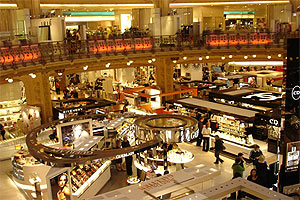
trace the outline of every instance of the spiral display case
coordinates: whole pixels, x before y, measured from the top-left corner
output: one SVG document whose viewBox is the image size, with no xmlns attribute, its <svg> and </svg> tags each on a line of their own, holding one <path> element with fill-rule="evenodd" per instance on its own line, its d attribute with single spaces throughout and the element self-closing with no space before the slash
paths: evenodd
<svg viewBox="0 0 300 200">
<path fill-rule="evenodd" d="M 198 123 L 196 119 L 186 116 L 179 115 L 163 114 L 158 115 L 146 116 L 138 118 L 135 122 L 136 128 L 136 137 L 142 140 L 145 139 L 152 139 L 157 138 L 165 143 L 182 142 L 190 141 L 198 137 L 199 133 L 198 127 Z"/>
</svg>

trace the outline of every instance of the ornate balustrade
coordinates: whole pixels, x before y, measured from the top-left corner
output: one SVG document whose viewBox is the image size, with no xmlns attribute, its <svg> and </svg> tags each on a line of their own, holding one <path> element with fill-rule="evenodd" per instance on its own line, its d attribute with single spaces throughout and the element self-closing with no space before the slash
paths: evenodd
<svg viewBox="0 0 300 200">
<path fill-rule="evenodd" d="M 209 49 L 216 48 L 228 48 L 232 47 L 239 48 L 271 48 L 272 46 L 283 47 L 284 41 L 284 37 L 281 35 L 273 33 L 240 33 L 235 34 L 214 34 L 197 36 L 185 35 L 162 36 L 158 37 L 129 38 L 119 39 L 97 40 L 91 40 L 75 42 L 76 41 L 67 41 L 46 43 L 32 44 L 24 46 L 13 46 L 0 48 L 0 70 L 13 69 L 20 67 L 25 67 L 29 65 L 41 64 L 45 64 L 48 62 L 79 59 L 94 56 L 98 57 L 112 55 L 135 53 L 162 51 L 182 51 L 186 49 L 198 49 L 205 48 Z"/>
</svg>

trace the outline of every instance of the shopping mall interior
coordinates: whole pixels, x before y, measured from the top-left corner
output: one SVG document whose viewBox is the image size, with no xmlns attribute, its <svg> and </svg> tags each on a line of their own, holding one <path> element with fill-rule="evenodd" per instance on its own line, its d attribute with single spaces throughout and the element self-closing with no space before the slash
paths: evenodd
<svg viewBox="0 0 300 200">
<path fill-rule="evenodd" d="M 300 46 L 300 0 L 74 0 L 0 0 L 0 187 L 0 199 L 7 200 L 102 200 L 178 199 L 183 200 L 208 199 L 300 199 Z"/>
</svg>

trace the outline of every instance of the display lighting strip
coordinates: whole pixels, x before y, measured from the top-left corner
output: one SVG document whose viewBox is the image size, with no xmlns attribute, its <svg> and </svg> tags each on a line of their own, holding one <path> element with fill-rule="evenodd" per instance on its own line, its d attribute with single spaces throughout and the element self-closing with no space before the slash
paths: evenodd
<svg viewBox="0 0 300 200">
<path fill-rule="evenodd" d="M 229 65 L 233 65 L 246 66 L 283 66 L 283 61 L 253 61 L 251 62 L 228 62 Z"/>
<path fill-rule="evenodd" d="M 154 4 L 40 4 L 41 7 L 73 7 L 154 7 Z"/>
<path fill-rule="evenodd" d="M 115 20 L 115 16 L 82 16 L 80 17 L 65 17 L 65 21 L 68 22 L 79 22 L 96 21 L 113 21 Z"/>
<path fill-rule="evenodd" d="M 5 4 L 0 3 L 0 7 L 10 7 L 17 8 L 17 4 L 7 4 L 3 3 Z"/>
<path fill-rule="evenodd" d="M 203 6 L 220 5 L 232 5 L 249 4 L 277 4 L 275 3 L 282 4 L 286 4 L 291 2 L 288 0 L 280 0 L 278 1 L 250 1 L 232 2 L 213 2 L 195 3 L 170 3 L 170 7 L 178 6 L 176 7 L 183 6 Z"/>
</svg>

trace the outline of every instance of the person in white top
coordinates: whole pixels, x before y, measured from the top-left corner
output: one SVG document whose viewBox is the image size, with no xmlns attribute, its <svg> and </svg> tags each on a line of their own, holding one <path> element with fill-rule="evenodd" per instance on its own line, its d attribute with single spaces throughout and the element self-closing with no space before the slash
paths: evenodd
<svg viewBox="0 0 300 200">
<path fill-rule="evenodd" d="M 206 125 L 204 125 L 202 129 L 203 141 L 203 151 L 204 151 L 208 152 L 209 148 L 209 140 L 211 132 L 211 130 L 209 122 L 207 122 Z"/>
</svg>

